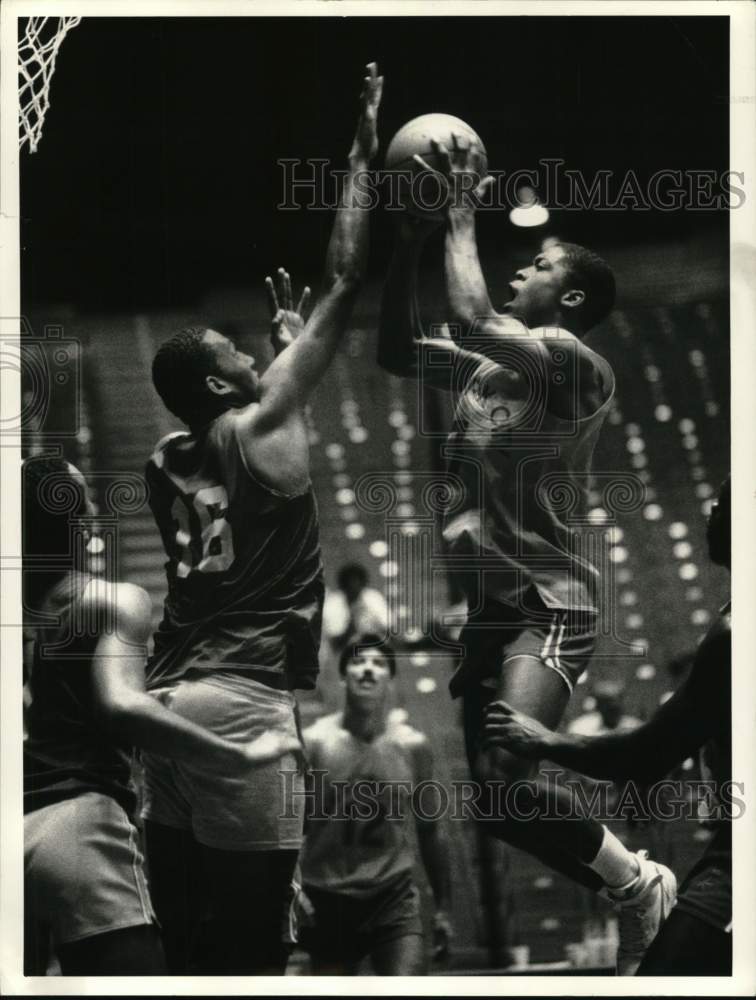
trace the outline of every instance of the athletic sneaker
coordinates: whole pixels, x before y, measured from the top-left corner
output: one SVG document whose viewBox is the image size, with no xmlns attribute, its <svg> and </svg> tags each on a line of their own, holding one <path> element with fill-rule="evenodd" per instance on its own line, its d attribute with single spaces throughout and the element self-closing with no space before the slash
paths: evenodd
<svg viewBox="0 0 756 1000">
<path fill-rule="evenodd" d="M 676 903 L 677 889 L 677 879 L 669 868 L 648 859 L 648 852 L 643 850 L 636 854 L 641 872 L 636 881 L 621 898 L 611 896 L 618 908 L 619 944 L 617 955 L 617 976 L 631 976 L 635 974 L 646 951 Z"/>
</svg>

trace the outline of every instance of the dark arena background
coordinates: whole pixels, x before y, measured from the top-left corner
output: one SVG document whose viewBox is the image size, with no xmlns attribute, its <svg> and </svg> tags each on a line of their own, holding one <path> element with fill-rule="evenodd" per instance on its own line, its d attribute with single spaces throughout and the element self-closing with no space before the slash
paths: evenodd
<svg viewBox="0 0 756 1000">
<path fill-rule="evenodd" d="M 629 196 L 616 208 L 552 208 L 548 222 L 537 228 L 514 227 L 506 210 L 479 213 L 481 257 L 494 304 L 506 302 L 507 282 L 549 236 L 586 244 L 612 263 L 620 291 L 616 310 L 587 341 L 610 360 L 618 381 L 615 401 L 593 465 L 602 474 L 635 474 L 646 493 L 615 518 L 603 508 L 600 488 L 592 498 L 591 525 L 603 527 L 616 638 L 605 638 L 564 724 L 596 708 L 595 686 L 616 681 L 625 715 L 644 720 L 684 677 L 686 661 L 727 596 L 727 575 L 706 560 L 705 514 L 729 463 L 728 206 L 719 180 L 728 167 L 728 21 L 718 17 L 252 18 L 84 18 L 61 46 L 40 150 L 21 154 L 21 253 L 28 454 L 54 443 L 89 475 L 102 513 L 118 539 L 118 573 L 149 590 L 158 622 L 164 589 L 164 556 L 140 487 L 113 508 L 111 484 L 129 474 L 139 477 L 156 439 L 175 428 L 152 389 L 149 364 L 157 344 L 193 320 L 233 333 L 258 357 L 270 356 L 263 279 L 281 265 L 317 289 L 333 212 L 277 208 L 286 198 L 281 160 L 322 158 L 343 170 L 352 132 L 363 65 L 374 58 L 386 79 L 380 126 L 382 152 L 398 127 L 416 115 L 439 110 L 466 119 L 486 142 L 491 170 L 538 169 L 539 160 L 558 160 L 590 180 L 608 170 L 614 194 L 631 170 L 643 192 L 656 171 L 681 171 L 690 192 L 694 171 L 717 178 L 699 188 L 698 206 L 645 207 Z M 374 362 L 379 298 L 391 248 L 393 220 L 381 210 L 373 212 L 369 276 L 341 351 L 312 403 L 312 461 L 328 587 L 346 562 L 361 562 L 388 599 L 402 649 L 397 680 L 397 703 L 431 739 L 441 780 L 466 779 L 458 705 L 446 693 L 453 660 L 438 639 L 455 633 L 446 613 L 457 597 L 443 586 L 443 554 L 436 548 L 438 586 L 430 599 L 417 600 L 411 557 L 422 537 L 438 538 L 423 486 L 437 467 L 437 436 L 449 417 L 437 399 L 420 403 L 416 385 L 387 376 Z M 604 904 L 524 854 L 478 838 L 471 822 L 448 821 L 453 854 L 455 942 L 448 971 L 565 969 L 570 944 L 583 943 L 585 966 L 603 968 L 613 928 Z M 710 833 L 696 818 L 670 822 L 638 820 L 631 810 L 610 823 L 617 835 L 684 875 Z M 443 318 L 441 238 L 428 249 L 423 274 L 424 305 L 429 319 Z M 341 703 L 333 659 L 324 648 L 321 688 L 301 705 L 305 722 Z M 364 473 L 386 473 L 395 486 L 393 509 L 366 510 L 358 486 Z M 693 781 L 699 772 L 691 759 L 679 776 Z"/>
</svg>

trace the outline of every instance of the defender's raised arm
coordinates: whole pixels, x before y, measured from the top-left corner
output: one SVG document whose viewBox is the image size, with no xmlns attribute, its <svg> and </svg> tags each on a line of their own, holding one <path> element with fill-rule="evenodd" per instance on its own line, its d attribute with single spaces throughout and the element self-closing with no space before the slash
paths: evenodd
<svg viewBox="0 0 756 1000">
<path fill-rule="evenodd" d="M 377 118 L 384 78 L 377 74 L 376 63 L 370 63 L 361 96 L 362 107 L 355 136 L 349 155 L 349 168 L 327 251 L 323 295 L 316 304 L 300 335 L 276 358 L 260 381 L 260 405 L 254 419 L 258 431 L 279 425 L 302 406 L 325 372 L 345 331 L 353 303 L 364 276 L 368 250 L 369 204 L 364 189 L 360 191 L 358 179 L 365 180 L 364 175 L 378 149 Z M 284 297 L 288 276 L 279 271 Z M 274 296 L 274 323 L 280 310 Z M 291 307 L 284 302 L 284 311 L 291 313 Z M 269 294 L 273 283 L 268 279 Z M 287 318 L 279 315 L 282 322 Z"/>
</svg>

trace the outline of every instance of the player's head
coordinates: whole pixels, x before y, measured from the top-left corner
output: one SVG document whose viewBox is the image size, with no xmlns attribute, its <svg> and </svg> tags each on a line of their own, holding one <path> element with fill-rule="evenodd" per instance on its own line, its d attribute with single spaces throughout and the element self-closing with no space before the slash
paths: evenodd
<svg viewBox="0 0 756 1000">
<path fill-rule="evenodd" d="M 513 297 L 503 308 L 504 313 L 518 318 L 531 328 L 543 326 L 560 326 L 581 337 L 607 316 L 613 307 L 616 291 L 614 274 L 608 264 L 596 254 L 578 245 L 569 243 L 554 243 L 545 247 L 534 259 L 531 265 L 518 271 L 510 286 Z"/>
<path fill-rule="evenodd" d="M 24 590 L 28 602 L 35 608 L 47 589 L 70 569 L 78 568 L 61 561 L 78 554 L 71 541 L 71 517 L 94 514 L 94 509 L 82 474 L 76 467 L 59 457 L 40 456 L 26 459 L 22 469 L 22 531 L 24 559 L 28 561 L 24 575 Z"/>
<path fill-rule="evenodd" d="M 376 634 L 365 634 L 354 639 L 342 652 L 339 663 L 339 670 L 345 684 L 347 702 L 367 709 L 384 703 L 396 671 L 396 659 L 394 650 L 384 638 Z"/>
<path fill-rule="evenodd" d="M 204 327 L 188 327 L 173 336 L 159 348 L 153 361 L 152 374 L 154 386 L 167 408 L 190 427 L 202 426 L 227 409 L 244 406 L 258 399 L 259 378 L 253 357 L 238 350 L 231 339 L 213 329 Z"/>
<path fill-rule="evenodd" d="M 341 567 L 337 576 L 337 586 L 345 595 L 350 602 L 357 598 L 367 585 L 369 580 L 367 571 L 360 563 L 348 563 Z"/>
<path fill-rule="evenodd" d="M 717 499 L 712 503 L 707 526 L 707 539 L 710 559 L 715 563 L 729 569 L 731 565 L 731 486 L 729 475 L 721 487 Z"/>
</svg>

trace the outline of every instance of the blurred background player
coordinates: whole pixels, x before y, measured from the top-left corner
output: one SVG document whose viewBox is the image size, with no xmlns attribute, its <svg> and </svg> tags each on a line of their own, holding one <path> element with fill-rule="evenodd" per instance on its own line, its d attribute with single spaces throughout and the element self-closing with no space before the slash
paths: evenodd
<svg viewBox="0 0 756 1000">
<path fill-rule="evenodd" d="M 676 904 L 641 962 L 637 975 L 731 975 L 732 963 L 732 867 L 731 818 L 734 801 L 731 774 L 731 608 L 728 600 L 698 648 L 689 676 L 648 722 L 629 732 L 614 731 L 592 737 L 553 732 L 501 700 L 490 705 L 486 715 L 486 742 L 532 760 L 544 758 L 594 777 L 637 781 L 649 786 L 662 778 L 693 753 L 700 751 L 702 775 L 714 783 L 719 804 L 714 813 L 714 836 L 680 888 Z M 731 492 L 728 478 L 711 510 L 707 535 L 710 557 L 715 564 L 731 568 Z"/>
<path fill-rule="evenodd" d="M 427 736 L 389 712 L 397 659 L 392 648 L 379 634 L 360 636 L 343 651 L 339 664 L 344 686 L 344 710 L 321 718 L 303 733 L 313 780 L 313 798 L 301 860 L 303 887 L 314 909 L 313 925 L 302 930 L 302 944 L 309 951 L 314 974 L 355 974 L 361 962 L 368 956 L 377 975 L 419 975 L 428 971 L 420 895 L 412 876 L 417 847 L 431 886 L 435 904 L 433 924 L 435 954 L 440 958 L 448 952 L 450 929 L 448 915 L 450 872 L 447 844 L 438 819 L 423 818 L 411 792 L 421 782 L 433 780 L 433 759 Z"/>
<path fill-rule="evenodd" d="M 352 637 L 369 633 L 384 634 L 388 626 L 388 606 L 384 595 L 374 587 L 369 586 L 369 575 L 362 563 L 347 563 L 337 572 L 337 590 L 327 590 L 323 614 L 323 633 L 339 652 Z"/>
<path fill-rule="evenodd" d="M 450 187 L 445 232 L 445 265 L 449 323 L 458 338 L 425 338 L 416 294 L 420 253 L 435 223 L 423 218 L 402 217 L 382 301 L 378 361 L 387 371 L 458 393 L 453 428 L 445 448 L 449 471 L 459 483 L 443 528 L 448 555 L 467 568 L 453 571 L 468 603 L 468 620 L 461 634 L 463 659 L 449 686 L 453 697 L 463 695 L 466 750 L 473 775 L 484 784 L 492 779 L 509 783 L 535 776 L 531 765 L 502 749 L 481 747 L 484 706 L 498 696 L 552 728 L 559 725 L 574 686 L 590 660 L 596 641 L 599 577 L 559 501 L 573 496 L 576 509 L 586 508 L 593 450 L 614 394 L 614 376 L 609 364 L 582 341 L 588 331 L 612 310 L 616 285 L 610 266 L 590 251 L 572 244 L 549 245 L 510 282 L 511 299 L 498 314 L 492 305 L 478 256 L 475 234 L 475 207 L 492 179 L 478 182 L 478 154 L 456 135 L 451 153 L 439 141 L 431 144 Z M 629 851 L 608 829 L 592 819 L 539 821 L 548 810 L 564 817 L 570 803 L 551 799 L 565 793 L 536 781 L 522 812 L 529 820 L 503 814 L 485 829 L 595 891 L 604 891 L 620 904 L 621 972 L 630 975 L 675 899 L 675 878 L 669 870 Z"/>
<path fill-rule="evenodd" d="M 568 725 L 568 731 L 577 735 L 591 736 L 615 730 L 626 730 L 635 728 L 641 724 L 641 720 L 625 712 L 624 707 L 625 685 L 615 680 L 602 680 L 593 685 L 593 694 L 596 708 L 577 717 Z"/>
<path fill-rule="evenodd" d="M 61 458 L 28 458 L 23 467 L 24 595 L 28 637 L 26 670 L 29 699 L 26 711 L 24 753 L 25 973 L 41 975 L 49 968 L 48 944 L 51 940 L 62 975 L 145 975 L 166 973 L 163 951 L 146 883 L 139 835 L 133 823 L 136 797 L 131 778 L 132 747 L 141 747 L 196 766 L 206 762 L 246 780 L 253 764 L 278 757 L 297 742 L 268 734 L 253 744 L 228 741 L 167 710 L 145 692 L 146 644 L 152 619 L 149 596 L 136 585 L 93 578 L 75 559 L 84 556 L 84 546 L 72 543 L 72 527 L 78 519 L 84 542 L 93 510 L 81 472 Z M 60 510 L 60 497 L 72 498 L 71 510 Z"/>
<path fill-rule="evenodd" d="M 159 443 L 147 467 L 152 507 L 167 555 L 168 595 L 148 675 L 149 689 L 178 712 L 230 737 L 249 739 L 268 731 L 296 733 L 294 690 L 315 688 L 324 593 L 316 505 L 311 483 L 305 404 L 329 366 L 346 327 L 364 273 L 368 246 L 368 212 L 356 189 L 378 148 L 376 127 L 383 80 L 370 63 L 346 179 L 327 251 L 323 294 L 305 323 L 302 300 L 295 311 L 289 275 L 281 269 L 277 289 L 267 281 L 278 355 L 262 377 L 256 372 L 253 359 L 216 331 L 199 327 L 182 331 L 160 348 L 153 362 L 154 385 L 167 407 L 188 425 L 189 431 L 170 435 Z M 257 771 L 254 782 L 239 780 L 222 769 L 179 767 L 153 754 L 145 760 L 147 843 L 156 909 L 164 930 L 170 971 L 186 971 L 201 906 L 192 896 L 199 867 L 206 873 L 210 899 L 200 971 L 221 974 L 283 973 L 288 955 L 281 936 L 290 894 L 290 883 L 302 837 L 302 815 L 287 808 L 282 796 L 296 792 L 279 774 L 298 765 L 293 754 Z"/>
</svg>

